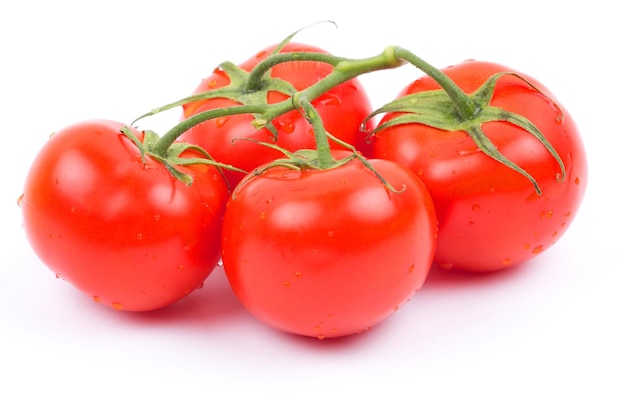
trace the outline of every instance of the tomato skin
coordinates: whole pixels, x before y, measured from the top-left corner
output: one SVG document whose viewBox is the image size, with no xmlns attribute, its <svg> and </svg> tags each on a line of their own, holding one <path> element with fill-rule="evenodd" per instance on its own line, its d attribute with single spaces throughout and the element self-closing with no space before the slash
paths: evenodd
<svg viewBox="0 0 626 418">
<path fill-rule="evenodd" d="M 282 157 L 281 152 L 246 141 L 232 141 L 236 138 L 248 138 L 258 142 L 272 142 L 290 151 L 315 148 L 315 139 L 310 124 L 295 110 L 284 114 L 273 121 L 278 133 L 276 142 L 268 129 L 255 129 L 251 124 L 254 118 L 250 115 L 237 115 L 214 119 L 197 125 L 181 136 L 181 141 L 199 145 L 209 152 L 215 160 L 235 166 L 249 172 L 266 163 Z M 361 83 L 356 79 L 352 79 L 326 92 L 312 102 L 321 117 L 328 132 L 340 139 L 353 145 L 363 154 L 367 156 L 370 151 L 369 142 L 365 140 L 366 134 L 361 128 L 362 122 L 372 110 L 369 99 Z M 271 76 L 290 82 L 298 91 L 308 87 L 332 72 L 332 66 L 321 62 L 299 61 L 278 64 L 271 69 Z M 187 118 L 199 112 L 222 107 L 229 107 L 238 104 L 230 99 L 217 98 L 203 101 L 189 103 L 183 107 L 183 118 Z M 218 68 L 195 88 L 194 94 L 226 86 L 231 82 L 228 76 L 223 70 Z M 275 44 L 264 49 L 240 65 L 242 69 L 249 71 L 265 58 L 275 49 Z M 289 43 L 280 52 L 327 52 L 319 48 L 298 43 Z M 233 188 L 245 175 L 235 171 L 227 171 L 226 175 Z M 268 103 L 275 103 L 285 100 L 287 96 L 272 90 L 268 95 Z M 330 147 L 341 148 L 332 142 Z M 368 120 L 368 127 L 373 127 Z"/>
<path fill-rule="evenodd" d="M 522 115 L 534 123 L 554 147 L 563 160 L 566 171 L 565 181 L 559 183 L 560 172 L 556 161 L 536 138 L 519 128 L 503 122 L 490 122 L 483 125 L 484 131 L 501 152 L 532 175 L 537 181 L 543 193 L 540 197 L 526 178 L 483 154 L 464 131 L 450 132 L 416 124 L 397 126 L 381 131 L 374 137 L 373 156 L 399 162 L 418 174 L 431 193 L 437 212 L 439 223 L 438 242 L 434 262 L 443 268 L 471 271 L 493 271 L 519 264 L 545 251 L 559 239 L 572 222 L 582 201 L 587 183 L 587 162 L 582 140 L 572 117 L 544 85 L 528 76 L 521 74 L 552 99 L 550 100 L 516 77 L 506 76 L 498 82 L 491 105 Z M 498 64 L 476 61 L 468 61 L 442 70 L 467 93 L 474 92 L 489 76 L 502 71 L 515 71 Z M 400 92 L 399 96 L 440 88 L 431 78 L 425 77 L 412 83 Z M 396 116 L 390 113 L 380 123 Z"/>
<path fill-rule="evenodd" d="M 243 305 L 261 321 L 279 330 L 295 334 L 320 338 L 337 337 L 361 332 L 369 329 L 393 313 L 420 289 L 430 268 L 435 245 L 436 221 L 431 199 L 426 189 L 415 175 L 403 167 L 388 161 L 371 160 L 372 166 L 397 189 L 406 184 L 406 191 L 397 194 L 390 192 L 360 161 L 353 160 L 344 166 L 322 171 L 296 171 L 283 167 L 274 167 L 257 176 L 247 177 L 228 203 L 225 215 L 222 244 L 222 257 L 226 274 L 233 290 Z"/>
<path fill-rule="evenodd" d="M 147 156 L 142 164 L 138 147 L 119 131 L 125 124 L 106 120 L 92 120 L 74 124 L 54 134 L 38 153 L 26 178 L 21 205 L 25 233 L 35 253 L 56 274 L 99 302 L 117 310 L 146 311 L 164 307 L 182 298 L 201 285 L 219 261 L 219 243 L 223 213 L 229 195 L 224 179 L 214 167 L 196 166 L 181 169 L 194 178 L 191 187 L 175 179 L 162 164 Z M 135 130 L 137 137 L 142 138 L 143 134 Z"/>
</svg>

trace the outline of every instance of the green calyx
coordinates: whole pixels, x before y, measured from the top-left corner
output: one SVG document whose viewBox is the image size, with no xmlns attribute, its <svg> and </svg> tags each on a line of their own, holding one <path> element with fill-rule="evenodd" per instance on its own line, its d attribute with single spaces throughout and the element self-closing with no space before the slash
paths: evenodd
<svg viewBox="0 0 626 418">
<path fill-rule="evenodd" d="M 218 66 L 229 78 L 229 85 L 195 94 L 157 108 L 137 118 L 133 124 L 141 119 L 187 104 L 217 98 L 229 99 L 239 104 L 230 113 L 225 108 L 201 113 L 189 123 L 182 122 L 179 126 L 181 132 L 203 121 L 230 114 L 250 114 L 254 116 L 253 126 L 258 129 L 267 128 L 275 138 L 278 132 L 271 122 L 274 118 L 292 109 L 287 100 L 281 105 L 271 105 L 268 101 L 268 95 L 270 91 L 281 93 L 288 97 L 295 95 L 298 91 L 291 83 L 271 76 L 271 68 L 278 64 L 291 61 L 310 61 L 327 62 L 333 66 L 341 59 L 331 55 L 319 53 L 305 52 L 281 53 L 282 49 L 286 46 L 299 31 L 293 33 L 280 42 L 270 54 L 249 72 L 229 61 L 224 62 Z"/>
<path fill-rule="evenodd" d="M 282 153 L 285 157 L 274 160 L 266 165 L 258 168 L 253 171 L 250 176 L 241 181 L 233 192 L 233 198 L 236 198 L 237 190 L 241 187 L 254 176 L 259 176 L 271 169 L 277 167 L 283 167 L 297 171 L 313 171 L 328 170 L 340 167 L 355 159 L 362 163 L 383 185 L 385 188 L 394 193 L 399 193 L 403 192 L 406 186 L 399 190 L 395 188 L 381 175 L 376 170 L 367 159 L 362 156 L 353 146 L 328 134 L 331 140 L 338 143 L 352 152 L 344 158 L 336 159 L 331 157 L 330 162 L 328 161 L 324 151 L 320 152 L 316 149 L 304 149 L 293 152 L 291 152 L 273 143 L 261 142 L 255 142 L 262 146 L 268 147 L 276 150 Z M 237 140 L 252 140 L 245 138 L 238 138 Z"/>
<path fill-rule="evenodd" d="M 284 158 L 277 159 L 264 166 L 257 169 L 252 173 L 255 177 L 274 167 L 280 166 L 299 171 L 308 170 L 327 170 L 339 167 L 355 159 L 359 160 L 366 168 L 372 172 L 387 189 L 395 193 L 402 192 L 404 188 L 399 191 L 380 175 L 370 163 L 351 145 L 334 136 L 325 130 L 323 123 L 317 111 L 305 94 L 298 93 L 291 97 L 293 105 L 311 125 L 314 133 L 316 145 L 315 149 L 303 149 L 295 152 L 291 152 L 273 143 L 257 142 L 259 144 L 277 150 L 283 154 Z M 352 153 L 346 157 L 338 159 L 333 157 L 328 138 Z M 238 140 L 250 140 L 245 137 Z M 245 184 L 245 180 L 239 184 Z"/>
<path fill-rule="evenodd" d="M 211 165 L 218 168 L 223 175 L 221 170 L 225 169 L 237 171 L 245 173 L 246 172 L 233 166 L 221 163 L 216 161 L 202 148 L 191 144 L 181 143 L 176 143 L 172 144 L 163 152 L 158 151 L 159 137 L 155 132 L 149 130 L 144 132 L 144 138 L 142 142 L 129 127 L 125 127 L 120 131 L 136 145 L 140 152 L 142 163 L 145 163 L 146 155 L 162 163 L 173 177 L 189 186 L 193 183 L 193 178 L 187 173 L 180 170 L 179 167 L 192 165 L 203 164 Z M 193 151 L 199 154 L 199 157 L 186 157 L 180 156 L 186 151 Z"/>
<path fill-rule="evenodd" d="M 525 170 L 502 154 L 484 132 L 482 128 L 483 123 L 498 121 L 506 122 L 518 126 L 535 137 L 544 146 L 559 165 L 560 173 L 557 177 L 557 181 L 564 181 L 566 173 L 564 163 L 554 148 L 537 127 L 528 119 L 518 114 L 490 105 L 497 82 L 502 76 L 511 75 L 519 78 L 541 93 L 538 89 L 527 80 L 517 74 L 508 72 L 502 72 L 491 76 L 478 90 L 462 99 L 468 104 L 465 109 L 472 109 L 471 114 L 461 115 L 458 104 L 446 90 L 434 90 L 416 93 L 399 98 L 387 104 L 369 115 L 368 119 L 380 114 L 393 112 L 399 115 L 383 123 L 369 133 L 370 136 L 380 131 L 390 127 L 404 124 L 417 123 L 448 131 L 464 131 L 468 134 L 483 153 L 524 176 L 531 182 L 537 194 L 541 196 L 542 192 L 536 180 Z"/>
<path fill-rule="evenodd" d="M 226 73 L 230 80 L 229 85 L 193 95 L 184 98 L 160 107 L 154 109 L 150 112 L 143 115 L 136 119 L 133 123 L 148 116 L 154 115 L 170 109 L 194 102 L 218 98 L 230 99 L 240 104 L 234 108 L 236 113 L 249 113 L 253 115 L 257 118 L 260 118 L 259 114 L 270 106 L 267 100 L 268 92 L 273 91 L 279 92 L 287 96 L 291 96 L 297 92 L 293 85 L 283 80 L 271 77 L 269 73 L 264 73 L 258 82 L 260 86 L 257 90 L 249 90 L 247 86 L 250 79 L 249 73 L 231 62 L 224 62 L 218 67 Z M 255 125 L 262 125 L 268 129 L 274 136 L 278 135 L 276 129 L 271 123 L 262 118 Z M 214 117 L 210 115 L 203 115 L 203 121 Z"/>
</svg>

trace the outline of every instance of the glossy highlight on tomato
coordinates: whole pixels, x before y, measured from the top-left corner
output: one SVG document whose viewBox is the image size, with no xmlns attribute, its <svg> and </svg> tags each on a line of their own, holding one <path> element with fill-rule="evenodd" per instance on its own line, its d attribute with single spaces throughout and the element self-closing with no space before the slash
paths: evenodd
<svg viewBox="0 0 626 418">
<path fill-rule="evenodd" d="M 552 145 L 563 161 L 566 175 L 563 179 L 557 162 L 537 139 L 519 127 L 500 121 L 484 123 L 483 130 L 500 152 L 529 173 L 537 182 L 542 191 L 540 195 L 525 177 L 484 154 L 465 131 L 447 131 L 420 124 L 397 125 L 377 132 L 373 141 L 373 156 L 398 162 L 410 168 L 425 183 L 433 198 L 439 222 L 438 242 L 434 262 L 442 268 L 475 271 L 492 271 L 513 266 L 530 259 L 550 248 L 564 233 L 571 224 L 581 204 L 587 184 L 587 162 L 582 140 L 573 118 L 545 86 L 531 77 L 521 74 L 527 81 L 507 74 L 498 81 L 490 105 L 522 115 L 534 123 Z M 442 70 L 467 94 L 477 90 L 491 75 L 505 71 L 520 73 L 499 64 L 477 61 L 468 61 Z M 440 88 L 429 76 L 413 82 L 400 92 L 399 97 Z M 379 123 L 399 116 L 390 112 Z"/>
<path fill-rule="evenodd" d="M 273 143 L 289 151 L 315 148 L 315 139 L 310 125 L 296 109 L 280 116 L 273 121 L 278 136 L 275 140 L 267 128 L 257 129 L 252 126 L 253 116 L 249 114 L 226 116 L 207 121 L 194 127 L 182 135 L 181 141 L 198 145 L 207 150 L 215 160 L 231 165 L 249 172 L 264 164 L 281 157 L 281 153 L 275 150 L 257 145 L 250 141 L 236 141 L 237 138 L 247 138 L 257 142 L 266 142 Z M 359 80 L 354 78 L 339 85 L 326 92 L 312 102 L 323 121 L 327 131 L 336 137 L 353 145 L 367 156 L 370 146 L 365 140 L 366 134 L 361 128 L 361 123 L 372 110 L 368 96 Z M 272 77 L 281 79 L 290 83 L 299 91 L 310 86 L 330 73 L 334 68 L 327 63 L 308 61 L 292 61 L 278 64 L 270 69 Z M 225 98 L 214 98 L 190 103 L 184 106 L 183 117 L 187 118 L 202 111 L 237 105 L 235 101 Z M 228 76 L 222 69 L 218 68 L 196 87 L 194 94 L 227 86 L 231 82 Z M 262 50 L 240 65 L 243 70 L 250 71 L 276 48 L 274 44 Z M 327 53 L 323 50 L 313 46 L 291 42 L 282 48 L 281 52 L 314 52 Z M 270 104 L 286 100 L 290 97 L 276 91 L 270 91 L 267 97 Z M 232 188 L 243 178 L 244 174 L 229 170 L 226 174 Z M 342 148 L 332 143 L 331 148 Z"/>
<path fill-rule="evenodd" d="M 225 214 L 222 245 L 222 256 L 226 274 L 233 290 L 241 302 L 256 318 L 278 330 L 321 339 L 349 335 L 366 331 L 394 313 L 420 289 L 430 268 L 435 246 L 436 220 L 433 205 L 426 188 L 412 172 L 396 163 L 380 160 L 370 160 L 372 167 L 394 187 L 404 191 L 392 192 L 360 161 L 354 159 L 344 165 L 326 170 L 295 170 L 282 166 L 275 166 L 260 174 L 252 174 L 245 178 L 230 199 Z"/>
<path fill-rule="evenodd" d="M 215 267 L 220 258 L 220 238 L 223 213 L 229 194 L 224 178 L 216 168 L 208 165 L 197 165 L 178 168 L 193 177 L 193 183 L 189 186 L 174 178 L 163 164 L 147 155 L 142 159 L 138 147 L 120 131 L 126 125 L 108 120 L 92 120 L 74 124 L 55 133 L 44 145 L 34 160 L 26 178 L 23 195 L 20 201 L 25 233 L 35 253 L 57 276 L 67 281 L 98 302 L 117 310 L 146 311 L 164 307 L 179 300 L 200 286 Z M 134 134 L 141 139 L 144 134 L 133 129 Z"/>
</svg>

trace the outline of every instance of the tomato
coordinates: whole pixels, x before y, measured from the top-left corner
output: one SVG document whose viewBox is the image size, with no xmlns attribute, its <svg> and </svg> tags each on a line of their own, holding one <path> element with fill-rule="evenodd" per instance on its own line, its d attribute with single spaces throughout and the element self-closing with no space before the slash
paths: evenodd
<svg viewBox="0 0 626 418">
<path fill-rule="evenodd" d="M 572 117 L 545 86 L 532 78 L 498 64 L 476 61 L 469 61 L 442 70 L 466 93 L 475 92 L 490 76 L 503 71 L 511 71 L 523 76 L 526 80 L 510 75 L 502 76 L 497 82 L 490 105 L 527 117 L 552 145 L 564 163 L 565 179 L 555 159 L 539 141 L 527 131 L 504 121 L 491 121 L 482 125 L 483 131 L 501 153 L 521 167 L 536 180 L 542 193 L 537 192 L 527 178 L 483 153 L 465 131 L 449 131 L 414 123 L 396 125 L 378 131 L 373 139 L 373 156 L 399 162 L 418 174 L 431 193 L 439 222 L 438 242 L 434 262 L 443 268 L 473 271 L 492 271 L 519 264 L 545 251 L 557 241 L 571 224 L 581 203 L 587 183 L 587 163 L 582 140 Z M 413 82 L 400 92 L 399 97 L 440 88 L 429 76 Z M 384 123 L 400 115 L 389 112 L 379 123 Z"/>
<path fill-rule="evenodd" d="M 117 310 L 144 311 L 160 308 L 179 300 L 201 285 L 219 261 L 222 218 L 229 192 L 223 177 L 214 166 L 198 165 L 179 168 L 194 179 L 189 186 L 173 177 L 162 163 L 147 155 L 143 161 L 138 147 L 120 131 L 124 124 L 106 120 L 92 120 L 74 124 L 55 133 L 44 145 L 36 157 L 28 173 L 20 202 L 25 233 L 35 253 L 54 273 L 99 302 Z M 143 141 L 143 133 L 132 130 Z"/>
<path fill-rule="evenodd" d="M 215 160 L 249 171 L 283 156 L 278 151 L 246 141 L 232 141 L 236 138 L 248 138 L 258 142 L 272 142 L 290 151 L 315 148 L 314 135 L 309 124 L 295 109 L 273 120 L 277 133 L 276 141 L 267 128 L 257 130 L 252 126 L 253 116 L 248 114 L 221 117 L 199 124 L 181 136 L 181 140 L 198 145 L 208 151 Z M 361 83 L 356 79 L 352 79 L 328 91 L 312 102 L 323 120 L 327 131 L 336 137 L 355 146 L 367 156 L 369 146 L 364 139 L 366 135 L 361 128 L 361 123 L 372 110 L 369 99 Z M 272 77 L 284 80 L 292 84 L 295 89 L 302 90 L 323 78 L 332 71 L 332 66 L 326 63 L 307 61 L 279 63 L 270 70 Z M 238 105 L 235 101 L 225 98 L 214 98 L 184 105 L 184 118 L 206 110 Z M 230 83 L 230 78 L 222 69 L 218 68 L 198 85 L 193 93 L 198 93 L 226 86 Z M 270 54 L 277 46 L 271 46 L 264 49 L 240 65 L 243 70 L 249 71 Z M 288 43 L 280 52 L 327 52 L 316 47 L 297 43 Z M 285 94 L 275 91 L 269 91 L 267 95 L 267 103 L 277 103 L 289 98 Z M 245 174 L 234 171 L 229 171 L 225 172 L 233 188 Z"/>
<path fill-rule="evenodd" d="M 234 192 L 226 208 L 222 242 L 222 257 L 226 274 L 234 292 L 244 306 L 262 322 L 284 332 L 319 338 L 337 337 L 366 331 L 392 314 L 420 289 L 430 268 L 435 246 L 436 222 L 434 208 L 426 188 L 411 171 L 393 162 L 381 160 L 370 160 L 371 166 L 396 189 L 405 188 L 401 193 L 392 192 L 359 160 L 353 159 L 344 165 L 324 170 L 295 170 L 282 166 L 274 166 L 259 174 L 249 174 Z"/>
</svg>

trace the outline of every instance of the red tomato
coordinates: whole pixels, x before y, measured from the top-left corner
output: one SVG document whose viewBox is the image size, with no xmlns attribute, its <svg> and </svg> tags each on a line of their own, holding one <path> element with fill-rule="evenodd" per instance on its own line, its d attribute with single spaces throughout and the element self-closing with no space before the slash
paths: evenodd
<svg viewBox="0 0 626 418">
<path fill-rule="evenodd" d="M 431 193 L 437 212 L 439 223 L 438 242 L 434 262 L 443 268 L 476 271 L 496 270 L 515 265 L 529 259 L 546 250 L 560 238 L 572 222 L 582 200 L 587 183 L 587 163 L 582 141 L 572 117 L 544 86 L 530 77 L 523 76 L 546 94 L 542 94 L 515 76 L 505 76 L 497 82 L 491 105 L 524 116 L 534 123 L 553 146 L 563 161 L 566 172 L 565 180 L 560 183 L 561 175 L 557 162 L 537 139 L 522 129 L 505 122 L 490 122 L 483 125 L 483 130 L 501 153 L 520 166 L 534 177 L 542 191 L 540 196 L 527 178 L 482 153 L 465 131 L 446 131 L 419 124 L 396 125 L 375 134 L 373 156 L 399 162 L 418 174 Z M 466 94 L 475 91 L 493 74 L 513 70 L 497 64 L 475 61 L 469 61 L 443 70 Z M 431 78 L 425 77 L 414 82 L 401 91 L 400 96 L 440 88 Z M 388 114 L 379 123 L 383 123 L 398 114 Z"/>
<path fill-rule="evenodd" d="M 271 132 L 267 128 L 256 130 L 251 124 L 253 117 L 248 114 L 223 117 L 201 123 L 182 135 L 181 140 L 198 145 L 208 151 L 215 160 L 249 171 L 283 156 L 278 151 L 246 141 L 233 142 L 233 138 L 249 138 L 261 142 L 272 142 L 290 151 L 315 148 L 315 140 L 310 124 L 295 110 L 282 115 L 273 121 L 278 133 L 277 142 L 273 138 Z M 365 141 L 365 134 L 361 129 L 361 123 L 371 111 L 371 104 L 360 82 L 356 79 L 352 79 L 326 92 L 312 102 L 323 121 L 327 131 L 336 137 L 355 146 L 366 156 L 369 151 L 369 145 Z M 271 69 L 272 77 L 282 79 L 290 83 L 298 90 L 308 87 L 332 72 L 332 66 L 324 63 L 307 61 L 280 63 Z M 234 106 L 238 104 L 231 99 L 218 98 L 185 104 L 183 117 L 188 117 L 199 112 L 217 108 Z M 230 79 L 224 71 L 218 68 L 195 89 L 194 94 L 229 85 Z M 269 46 L 239 66 L 248 72 L 272 52 L 276 46 Z M 326 53 L 324 51 L 312 46 L 295 43 L 289 43 L 280 52 L 296 52 L 301 51 Z M 287 95 L 271 90 L 268 94 L 268 103 L 275 103 L 288 99 Z M 239 182 L 244 174 L 229 170 L 226 174 L 232 186 Z"/>
<path fill-rule="evenodd" d="M 422 286 L 431 265 L 435 245 L 436 223 L 434 209 L 428 192 L 416 176 L 404 167 L 389 161 L 371 160 L 372 167 L 396 188 L 407 187 L 401 194 L 389 191 L 375 175 L 358 160 L 354 159 L 345 165 L 326 170 L 297 171 L 277 165 L 258 175 L 250 175 L 243 180 L 229 202 L 225 213 L 222 246 L 222 257 L 226 274 L 233 290 L 244 306 L 261 321 L 279 330 L 300 335 L 322 338 L 343 336 L 368 330 L 398 309 Z"/>
<path fill-rule="evenodd" d="M 220 251 L 219 244 L 223 214 L 228 192 L 225 181 L 216 168 L 204 165 L 179 168 L 194 178 L 190 187 L 174 178 L 163 165 L 147 155 L 143 163 L 138 147 L 119 131 L 125 124 L 101 119 L 74 124 L 54 134 L 39 152 L 26 178 L 23 197 L 20 202 L 26 235 L 36 254 L 50 269 L 98 302 L 118 310 L 145 311 L 160 308 L 179 300 L 201 285 L 219 261 Z M 143 134 L 135 131 L 136 136 L 143 141 Z"/>
</svg>

